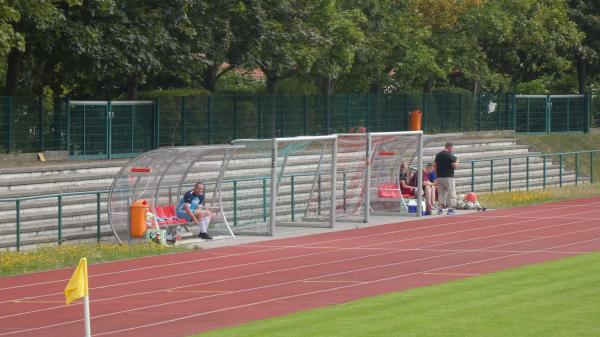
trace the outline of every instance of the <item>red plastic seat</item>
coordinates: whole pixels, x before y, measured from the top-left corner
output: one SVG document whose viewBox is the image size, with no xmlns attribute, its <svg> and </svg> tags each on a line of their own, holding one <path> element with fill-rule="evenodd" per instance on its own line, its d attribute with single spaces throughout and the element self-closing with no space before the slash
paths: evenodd
<svg viewBox="0 0 600 337">
<path fill-rule="evenodd" d="M 378 196 L 382 198 L 401 198 L 401 195 L 398 184 L 388 183 L 380 183 L 378 187 Z"/>
</svg>

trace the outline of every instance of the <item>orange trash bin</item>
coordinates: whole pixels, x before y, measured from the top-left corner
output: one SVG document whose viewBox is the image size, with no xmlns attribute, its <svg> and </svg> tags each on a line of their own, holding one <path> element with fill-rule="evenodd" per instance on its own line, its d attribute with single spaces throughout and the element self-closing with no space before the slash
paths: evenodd
<svg viewBox="0 0 600 337">
<path fill-rule="evenodd" d="M 421 130 L 422 126 L 422 115 L 421 111 L 417 110 L 410 112 L 410 131 L 417 131 Z"/>
<path fill-rule="evenodd" d="M 143 199 L 137 200 L 130 206 L 130 237 L 144 237 L 147 227 L 146 220 L 146 215 L 149 210 L 147 200 Z"/>
</svg>

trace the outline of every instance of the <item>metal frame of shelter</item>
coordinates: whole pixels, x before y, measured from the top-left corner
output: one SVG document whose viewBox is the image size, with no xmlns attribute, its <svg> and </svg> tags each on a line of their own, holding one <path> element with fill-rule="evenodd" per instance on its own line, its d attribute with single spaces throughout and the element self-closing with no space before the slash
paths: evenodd
<svg viewBox="0 0 600 337">
<path fill-rule="evenodd" d="M 378 152 L 385 148 L 385 146 L 399 142 L 403 138 L 397 139 L 391 137 L 397 136 L 418 136 L 416 152 L 417 154 L 416 163 L 418 182 L 422 182 L 423 158 L 423 131 L 404 131 L 402 132 L 377 132 L 367 133 L 366 154 L 366 160 L 369 165 L 366 165 L 366 177 L 364 190 L 366 191 L 364 199 L 365 210 L 364 213 L 364 222 L 369 222 L 371 210 L 371 183 L 373 178 L 372 173 L 375 168 L 375 157 Z M 404 153 L 395 153 L 386 160 L 392 160 L 394 163 L 394 167 L 398 167 L 400 162 L 403 158 Z M 419 217 L 422 216 L 422 198 L 416 198 L 417 208 L 415 216 Z M 390 136 L 390 139 L 377 144 L 373 144 L 373 137 L 385 137 Z M 417 184 L 417 195 L 422 195 L 422 188 L 421 184 Z M 397 176 L 389 180 L 393 181 L 397 181 Z M 395 169 L 392 174 L 396 175 Z"/>
<path fill-rule="evenodd" d="M 206 206 L 218 215 L 213 220 L 223 223 L 224 228 L 231 237 L 235 236 L 228 222 L 223 209 L 221 188 L 226 168 L 235 151 L 244 146 L 228 145 L 180 147 L 163 148 L 150 151 L 129 160 L 121 169 L 113 181 L 109 191 L 108 200 L 108 215 L 110 224 L 114 234 L 119 242 L 131 242 L 130 227 L 130 207 L 135 200 L 146 199 L 150 208 L 163 204 L 172 204 L 175 195 L 175 204 L 183 194 L 185 188 L 190 188 L 197 182 L 203 182 L 205 186 Z"/>
</svg>

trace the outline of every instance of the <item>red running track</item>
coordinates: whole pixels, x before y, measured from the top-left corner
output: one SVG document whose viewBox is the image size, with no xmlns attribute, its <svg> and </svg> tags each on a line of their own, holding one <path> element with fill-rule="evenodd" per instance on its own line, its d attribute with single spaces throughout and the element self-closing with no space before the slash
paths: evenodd
<svg viewBox="0 0 600 337">
<path fill-rule="evenodd" d="M 369 296 L 417 287 L 600 250 L 600 197 L 449 217 L 433 217 L 426 219 L 288 239 L 273 240 L 250 244 L 93 265 L 89 266 L 92 335 L 97 336 L 164 336 L 166 331 L 171 336 L 181 336 L 318 307 L 341 303 Z M 82 303 L 64 306 L 63 290 L 73 268 L 0 279 L 0 336 L 81 336 L 83 332 Z"/>
</svg>

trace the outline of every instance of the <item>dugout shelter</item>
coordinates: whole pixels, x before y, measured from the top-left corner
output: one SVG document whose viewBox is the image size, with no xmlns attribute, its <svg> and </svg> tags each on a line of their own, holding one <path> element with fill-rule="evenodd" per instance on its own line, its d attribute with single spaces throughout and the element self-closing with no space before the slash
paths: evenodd
<svg viewBox="0 0 600 337">
<path fill-rule="evenodd" d="M 209 146 L 175 147 L 157 149 L 142 154 L 128 161 L 121 169 L 113 181 L 109 191 L 108 200 L 108 214 L 109 222 L 115 236 L 119 242 L 128 242 L 132 240 L 130 225 L 130 209 L 133 202 L 140 200 L 146 200 L 150 212 L 159 206 L 164 207 L 176 205 L 185 192 L 191 189 L 197 181 L 205 184 L 205 205 L 214 215 L 209 231 L 215 235 L 235 236 L 223 206 L 223 185 L 225 170 L 235 151 L 244 147 L 237 145 L 215 145 Z M 184 235 L 192 238 L 197 235 L 197 226 L 187 226 Z"/>
</svg>

